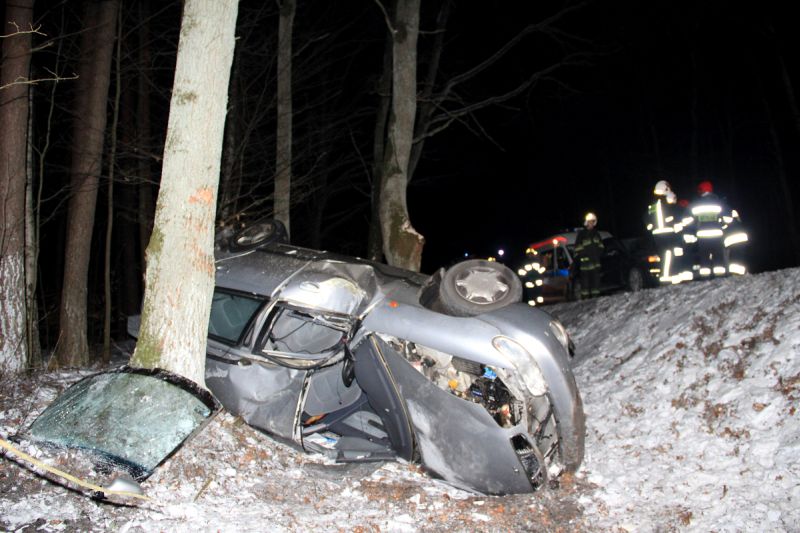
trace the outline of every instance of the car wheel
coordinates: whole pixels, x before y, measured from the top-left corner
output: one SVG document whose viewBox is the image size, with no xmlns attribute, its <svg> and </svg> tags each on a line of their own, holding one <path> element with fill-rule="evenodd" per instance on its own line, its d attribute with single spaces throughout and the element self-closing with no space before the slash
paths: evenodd
<svg viewBox="0 0 800 533">
<path fill-rule="evenodd" d="M 520 278 L 506 266 L 496 262 L 479 259 L 464 261 L 453 266 L 446 271 L 439 285 L 439 301 L 448 313 L 457 316 L 472 316 L 501 308 L 511 303 L 520 301 L 522 294 L 522 286 Z"/>
<path fill-rule="evenodd" d="M 636 292 L 644 288 L 644 277 L 641 270 L 635 267 L 629 271 L 628 276 L 628 287 L 631 292 Z"/>
<path fill-rule="evenodd" d="M 230 246 L 233 251 L 243 251 L 250 250 L 278 242 L 287 242 L 285 226 L 279 221 L 270 219 L 260 221 L 250 225 L 239 231 L 232 237 Z"/>
</svg>

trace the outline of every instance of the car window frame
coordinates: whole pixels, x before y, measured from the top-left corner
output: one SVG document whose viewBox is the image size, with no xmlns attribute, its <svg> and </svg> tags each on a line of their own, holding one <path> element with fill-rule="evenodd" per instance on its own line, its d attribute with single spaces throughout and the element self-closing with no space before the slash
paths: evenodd
<svg viewBox="0 0 800 533">
<path fill-rule="evenodd" d="M 357 327 L 358 322 L 356 318 L 350 315 L 321 310 L 311 307 L 301 306 L 289 301 L 281 299 L 275 299 L 264 309 L 259 314 L 258 329 L 251 351 L 254 357 L 268 361 L 281 366 L 303 370 L 307 370 L 332 364 L 340 359 L 336 356 L 340 353 L 345 354 L 349 349 L 347 345 Z M 347 328 L 341 330 L 343 336 L 341 349 L 332 349 L 318 353 L 330 355 L 326 358 L 303 365 L 301 361 L 310 361 L 302 358 L 302 354 L 278 350 L 264 350 L 267 342 L 269 333 L 272 329 L 276 314 L 279 309 L 288 309 L 314 316 L 328 316 L 340 319 L 347 324 Z"/>
<path fill-rule="evenodd" d="M 242 329 L 238 338 L 233 340 L 211 333 L 209 329 L 207 334 L 208 338 L 227 346 L 243 346 L 251 332 L 254 324 L 270 304 L 270 298 L 266 296 L 250 292 L 231 289 L 215 285 L 214 294 L 218 292 L 226 295 L 243 297 L 255 300 L 260 300 L 260 303 L 256 309 L 249 318 Z M 209 325 L 211 320 L 211 314 L 209 314 Z M 213 307 L 213 295 L 212 297 L 212 305 Z"/>
</svg>

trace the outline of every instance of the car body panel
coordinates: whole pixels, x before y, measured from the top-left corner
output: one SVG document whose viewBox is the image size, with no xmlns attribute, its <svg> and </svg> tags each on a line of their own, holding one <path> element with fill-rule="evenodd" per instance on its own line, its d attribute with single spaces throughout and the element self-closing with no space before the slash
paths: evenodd
<svg viewBox="0 0 800 533">
<path fill-rule="evenodd" d="M 473 316 L 451 316 L 429 302 L 430 289 L 442 276 L 426 276 L 362 260 L 282 245 L 218 255 L 215 294 L 224 294 L 212 302 L 212 316 L 223 335 L 209 338 L 206 383 L 224 407 L 250 424 L 307 451 L 321 452 L 341 462 L 421 458 L 422 466 L 456 486 L 490 494 L 530 492 L 564 469 L 577 470 L 583 455 L 585 422 L 578 390 L 569 367 L 567 342 L 555 338 L 550 314 L 519 303 Z M 251 316 L 240 316 L 235 303 L 244 301 Z M 561 442 L 562 432 L 572 442 Z"/>
<path fill-rule="evenodd" d="M 291 440 L 295 437 L 296 414 L 307 371 L 288 368 L 266 361 L 254 361 L 244 354 L 232 352 L 225 357 L 214 356 L 210 349 L 206 362 L 205 384 L 226 409 L 241 416 L 247 423 L 287 440 Z"/>
<path fill-rule="evenodd" d="M 483 319 L 488 322 L 497 324 L 504 334 L 520 342 L 531 355 L 533 360 L 522 359 L 514 362 L 518 373 L 531 373 L 533 364 L 542 375 L 547 385 L 547 393 L 558 400 L 551 403 L 562 433 L 568 437 L 559 442 L 567 468 L 571 470 L 577 469 L 581 462 L 584 454 L 585 421 L 582 402 L 574 376 L 570 370 L 568 357 L 546 322 L 548 315 L 537 314 L 533 315 L 529 313 L 532 309 L 522 303 L 499 310 Z"/>
<path fill-rule="evenodd" d="M 385 343 L 381 342 L 381 350 L 389 365 L 405 401 L 425 468 L 458 487 L 490 494 L 530 492 L 531 485 L 517 455 L 508 443 L 513 435 L 524 432 L 524 428 L 500 428 L 483 407 L 445 392 L 434 385 Z"/>
</svg>

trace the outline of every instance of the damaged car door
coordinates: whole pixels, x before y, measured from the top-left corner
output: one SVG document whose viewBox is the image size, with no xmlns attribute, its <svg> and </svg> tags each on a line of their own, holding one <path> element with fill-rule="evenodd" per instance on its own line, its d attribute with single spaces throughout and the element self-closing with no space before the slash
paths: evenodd
<svg viewBox="0 0 800 533">
<path fill-rule="evenodd" d="M 310 275 L 295 283 L 289 283 L 268 303 L 244 294 L 238 295 L 218 288 L 212 307 L 210 324 L 219 319 L 223 324 L 238 321 L 241 328 L 234 328 L 225 339 L 212 332 L 221 330 L 210 325 L 209 343 L 205 382 L 226 409 L 241 416 L 249 424 L 313 452 L 323 453 L 339 461 L 370 461 L 411 458 L 413 450 L 411 430 L 396 389 L 389 386 L 385 367 L 365 359 L 356 359 L 350 351 L 349 344 L 355 332 L 357 319 L 349 314 L 360 302 L 362 295 L 355 285 L 345 279 Z M 250 318 L 239 318 L 236 307 L 251 310 Z M 234 313 L 234 320 L 220 318 Z"/>
</svg>

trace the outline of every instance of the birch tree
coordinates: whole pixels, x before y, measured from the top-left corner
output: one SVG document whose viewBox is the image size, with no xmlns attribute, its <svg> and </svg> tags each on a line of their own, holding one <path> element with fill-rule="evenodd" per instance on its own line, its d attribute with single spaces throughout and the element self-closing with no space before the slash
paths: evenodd
<svg viewBox="0 0 800 533">
<path fill-rule="evenodd" d="M 0 375 L 20 372 L 28 363 L 26 284 L 25 286 L 25 188 L 27 171 L 27 153 L 29 70 L 30 66 L 33 0 L 7 0 L 2 35 L 2 65 L 0 75 L 0 169 Z"/>
<path fill-rule="evenodd" d="M 165 149 L 160 191 L 157 200 L 154 227 L 147 250 L 146 284 L 139 338 L 131 363 L 135 366 L 166 369 L 182 375 L 203 386 L 207 329 L 214 283 L 213 241 L 215 213 L 230 70 L 235 44 L 234 37 L 239 0 L 186 0 L 184 7 Z"/>
</svg>

